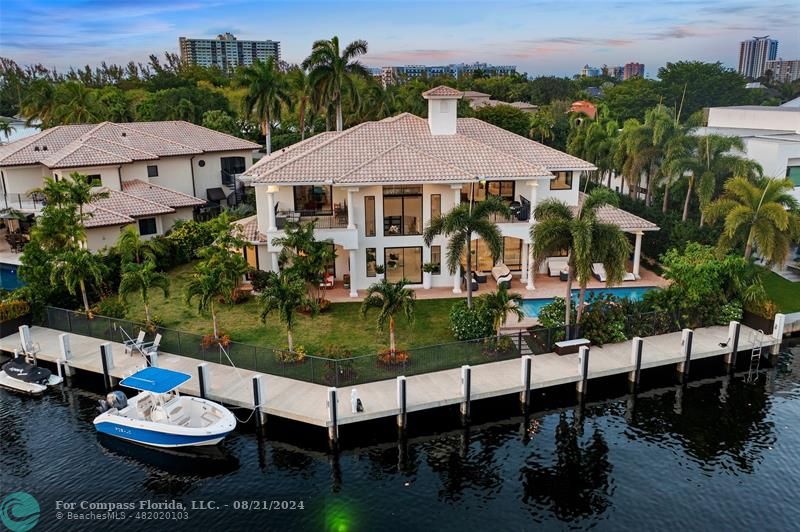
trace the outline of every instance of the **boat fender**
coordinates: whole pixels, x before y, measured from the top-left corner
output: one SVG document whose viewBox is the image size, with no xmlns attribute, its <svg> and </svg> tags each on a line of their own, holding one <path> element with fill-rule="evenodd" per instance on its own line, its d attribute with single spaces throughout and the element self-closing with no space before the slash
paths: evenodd
<svg viewBox="0 0 800 532">
<path fill-rule="evenodd" d="M 121 391 L 113 391 L 108 393 L 106 397 L 106 401 L 110 409 L 111 408 L 115 408 L 121 410 L 127 406 L 127 398 L 125 394 Z"/>
</svg>

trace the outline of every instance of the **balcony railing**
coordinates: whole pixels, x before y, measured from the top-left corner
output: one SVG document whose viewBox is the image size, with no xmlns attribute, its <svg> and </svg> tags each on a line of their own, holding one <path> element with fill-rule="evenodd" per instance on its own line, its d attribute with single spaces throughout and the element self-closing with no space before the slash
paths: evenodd
<svg viewBox="0 0 800 532">
<path fill-rule="evenodd" d="M 290 211 L 276 212 L 276 225 L 278 229 L 284 229 L 286 222 L 303 223 L 315 221 L 315 229 L 343 229 L 348 227 L 348 220 L 347 213 L 319 213 L 317 214 L 305 212 Z"/>
<path fill-rule="evenodd" d="M 8 209 L 34 211 L 38 211 L 42 209 L 45 203 L 42 195 L 37 193 L 3 193 L 0 205 L 0 208 Z"/>
<path fill-rule="evenodd" d="M 520 201 L 511 202 L 510 207 L 512 212 L 511 216 L 507 216 L 499 214 L 495 214 L 490 217 L 491 220 L 497 223 L 528 223 L 530 218 L 531 210 L 531 205 L 529 200 L 520 194 Z"/>
</svg>

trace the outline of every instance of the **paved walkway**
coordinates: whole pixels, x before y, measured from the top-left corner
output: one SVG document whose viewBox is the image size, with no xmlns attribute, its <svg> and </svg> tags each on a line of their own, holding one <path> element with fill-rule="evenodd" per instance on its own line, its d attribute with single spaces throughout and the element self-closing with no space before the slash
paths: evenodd
<svg viewBox="0 0 800 532">
<path fill-rule="evenodd" d="M 268 414 L 323 427 L 330 425 L 327 407 L 327 387 L 272 375 L 262 375 L 267 394 L 263 409 Z M 462 402 L 461 369 L 448 370 L 407 377 L 407 402 L 409 413 Z M 392 416 L 399 414 L 395 379 L 356 385 L 364 406 L 364 412 L 353 414 L 350 408 L 350 388 L 340 389 L 338 409 L 339 424 L 346 424 Z M 515 359 L 472 366 L 472 400 L 518 393 L 523 390 L 520 359 Z M 229 405 L 253 408 L 252 379 L 258 373 L 209 362 L 211 384 L 209 398 Z M 580 381 L 578 354 L 562 356 L 548 353 L 535 356 L 533 362 L 533 388 L 538 389 Z M 627 373 L 635 368 L 631 361 L 631 341 L 590 348 L 589 379 Z M 642 369 L 664 366 L 682 362 L 680 332 L 645 338 L 644 343 Z M 86 336 L 69 334 L 73 357 L 69 364 L 75 368 L 102 374 L 100 347 L 106 341 Z M 722 348 L 719 344 L 727 341 L 728 327 L 715 326 L 696 330 L 694 334 L 692 360 L 726 354 L 730 348 Z M 166 353 L 159 353 L 158 366 L 188 373 L 195 377 L 180 388 L 180 392 L 199 395 L 197 375 L 198 360 Z M 51 362 L 60 358 L 59 336 L 62 331 L 34 326 L 31 330 L 32 341 L 39 346 L 39 358 Z M 124 355 L 124 345 L 112 342 L 114 367 L 110 372 L 113 377 L 120 379 L 145 366 L 143 357 Z M 740 351 L 750 351 L 752 330 L 742 324 L 739 345 Z M 11 352 L 20 345 L 17 334 L 0 339 L 0 350 Z M 764 336 L 764 347 L 775 344 L 773 336 Z"/>
</svg>

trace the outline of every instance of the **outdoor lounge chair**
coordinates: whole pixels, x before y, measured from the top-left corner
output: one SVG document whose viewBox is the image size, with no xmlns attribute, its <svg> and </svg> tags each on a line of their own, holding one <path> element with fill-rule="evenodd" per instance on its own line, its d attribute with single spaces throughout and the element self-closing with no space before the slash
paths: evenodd
<svg viewBox="0 0 800 532">
<path fill-rule="evenodd" d="M 557 257 L 555 258 L 551 258 L 547 260 L 549 275 L 551 277 L 559 277 L 561 272 L 566 270 L 568 266 L 568 261 L 567 257 Z"/>
<path fill-rule="evenodd" d="M 604 267 L 602 263 L 593 263 L 592 267 L 592 271 L 594 275 L 599 281 L 603 282 L 607 282 L 607 275 Z M 634 281 L 637 279 L 632 272 L 626 272 L 623 276 L 623 281 Z"/>
<path fill-rule="evenodd" d="M 492 268 L 492 275 L 497 283 L 498 289 L 501 285 L 505 285 L 506 288 L 510 288 L 512 276 L 510 269 L 503 263 L 499 263 Z"/>
<path fill-rule="evenodd" d="M 136 338 L 134 339 L 128 339 L 123 342 L 124 348 L 125 353 L 132 356 L 134 351 L 140 349 L 144 343 L 146 333 L 144 330 L 140 330 Z"/>
<path fill-rule="evenodd" d="M 150 354 L 157 354 L 159 349 L 162 336 L 161 334 L 156 334 L 155 338 L 153 342 L 145 343 L 141 344 L 141 350 L 145 355 Z"/>
<path fill-rule="evenodd" d="M 323 278 L 323 281 L 319 284 L 320 288 L 324 288 L 329 289 L 334 287 L 335 280 L 334 275 L 330 273 L 326 273 Z"/>
<path fill-rule="evenodd" d="M 472 281 L 471 282 L 471 288 L 473 292 L 478 291 L 479 287 L 477 278 L 475 272 L 471 272 Z M 466 289 L 466 278 L 465 274 L 462 278 L 461 282 L 465 289 Z"/>
</svg>

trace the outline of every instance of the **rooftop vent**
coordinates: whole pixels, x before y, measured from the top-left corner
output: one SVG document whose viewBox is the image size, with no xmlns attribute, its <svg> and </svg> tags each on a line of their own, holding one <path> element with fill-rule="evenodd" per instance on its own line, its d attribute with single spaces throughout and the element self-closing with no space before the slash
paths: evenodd
<svg viewBox="0 0 800 532">
<path fill-rule="evenodd" d="M 121 134 L 122 137 L 126 137 L 127 135 L 127 133 L 123 131 Z"/>
<path fill-rule="evenodd" d="M 42 149 L 43 151 L 47 151 L 48 150 L 47 146 L 43 146 Z"/>
<path fill-rule="evenodd" d="M 39 146 L 34 146 L 34 151 L 40 151 L 40 150 Z"/>
</svg>

